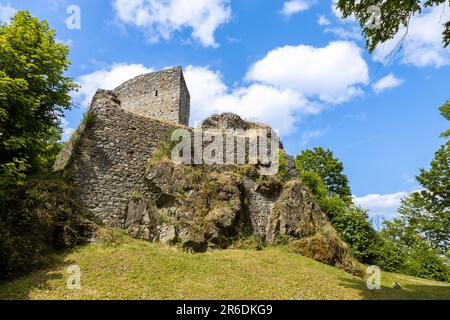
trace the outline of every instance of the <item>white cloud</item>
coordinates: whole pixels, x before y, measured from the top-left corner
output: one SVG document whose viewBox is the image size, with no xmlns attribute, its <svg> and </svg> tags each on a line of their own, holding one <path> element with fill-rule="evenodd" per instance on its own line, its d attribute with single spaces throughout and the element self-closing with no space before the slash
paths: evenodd
<svg viewBox="0 0 450 320">
<path fill-rule="evenodd" d="M 361 50 L 354 43 L 341 41 L 331 43 L 323 48 L 316 48 L 304 45 L 283 47 L 272 50 L 262 59 L 256 62 L 250 69 L 246 76 L 247 86 L 242 86 L 231 89 L 223 82 L 220 73 L 212 71 L 204 67 L 189 66 L 185 71 L 185 75 L 191 95 L 192 120 L 194 124 L 212 113 L 233 112 L 247 119 L 257 119 L 279 130 L 282 135 L 291 133 L 295 129 L 295 125 L 298 119 L 307 114 L 316 114 L 322 111 L 327 103 L 335 104 L 344 102 L 361 93 L 360 85 L 367 84 L 369 80 L 368 67 L 361 55 Z M 308 139 L 320 136 L 321 132 L 315 132 L 303 138 Z"/>
<path fill-rule="evenodd" d="M 302 147 L 307 145 L 311 140 L 322 137 L 326 132 L 326 130 L 315 130 L 313 131 L 308 131 L 304 132 L 301 136 L 301 145 Z"/>
<path fill-rule="evenodd" d="M 401 28 L 394 38 L 385 42 L 377 47 L 373 54 L 374 60 L 386 64 L 390 63 L 394 57 L 400 57 L 401 63 L 412 65 L 419 67 L 435 67 L 437 68 L 450 65 L 450 47 L 443 49 L 442 34 L 444 29 L 443 24 L 449 19 L 450 13 L 449 7 L 445 4 L 429 9 L 425 9 L 422 14 L 412 17 L 409 25 L 408 34 L 402 43 L 402 40 L 406 33 L 406 28 Z M 332 10 L 335 16 L 344 22 L 344 26 L 328 28 L 324 31 L 333 33 L 340 38 L 345 39 L 361 40 L 361 30 L 359 25 L 353 15 L 346 19 L 342 20 L 342 13 L 335 7 L 338 0 L 332 0 Z"/>
<path fill-rule="evenodd" d="M 424 11 L 424 13 L 411 19 L 408 33 L 402 45 L 401 60 L 402 64 L 410 64 L 419 67 L 434 67 L 438 68 L 444 66 L 450 65 L 450 48 L 443 48 L 442 37 L 443 27 L 443 23 L 448 20 L 450 12 L 447 6 L 440 6 Z M 374 51 L 374 60 L 384 63 L 390 62 L 393 53 L 397 48 L 406 31 L 403 27 L 394 38 L 381 45 Z"/>
<path fill-rule="evenodd" d="M 147 68 L 141 64 L 115 64 L 107 69 L 103 69 L 78 77 L 77 80 L 81 87 L 79 91 L 74 95 L 78 99 L 83 107 L 88 107 L 95 93 L 99 88 L 111 90 L 128 80 L 136 76 L 153 71 L 152 69 Z"/>
<path fill-rule="evenodd" d="M 73 129 L 75 128 L 70 127 L 69 123 L 63 116 L 60 120 L 61 122 L 61 126 L 63 131 L 62 136 L 62 141 L 68 141 L 75 130 Z"/>
<path fill-rule="evenodd" d="M 209 46 L 216 47 L 218 46 L 214 38 L 214 33 L 217 28 L 231 19 L 231 9 L 229 5 L 229 0 L 165 0 L 161 1 L 151 0 L 114 0 L 113 5 L 119 20 L 124 23 L 144 29 L 148 37 L 151 42 L 157 42 L 160 38 L 167 39 L 171 37 L 174 32 L 186 28 L 192 28 L 192 37 L 200 42 L 205 47 Z"/>
<path fill-rule="evenodd" d="M 296 13 L 308 10 L 313 4 L 315 2 L 311 0 L 288 0 L 290 1 L 285 1 L 282 9 L 281 12 L 284 15 L 289 16 Z"/>
<path fill-rule="evenodd" d="M 231 112 L 235 113 L 248 120 L 256 120 L 269 124 L 275 129 L 279 130 L 281 135 L 290 133 L 294 128 L 297 114 L 305 114 L 318 111 L 318 110 L 299 94 L 287 89 L 278 89 L 270 85 L 256 84 L 252 84 L 247 87 L 238 87 L 230 90 L 224 83 L 219 72 L 215 72 L 206 67 L 188 66 L 185 70 L 185 77 L 191 96 L 191 124 L 195 126 L 206 117 L 214 113 Z"/>
<path fill-rule="evenodd" d="M 366 85 L 369 81 L 369 71 L 368 66 L 363 58 L 361 49 L 354 42 L 336 41 L 322 48 L 317 48 L 305 45 L 280 47 L 269 52 L 265 57 L 254 64 L 246 76 L 247 80 L 268 84 L 284 90 L 288 89 L 304 95 L 309 98 L 318 98 L 321 102 L 337 104 L 347 101 L 353 97 L 362 93 L 360 85 Z"/>
<path fill-rule="evenodd" d="M 415 176 L 413 175 L 409 175 L 405 174 L 404 176 L 403 174 L 403 179 L 405 183 L 410 184 L 417 184 L 417 181 Z"/>
<path fill-rule="evenodd" d="M 344 22 L 352 23 L 356 22 L 355 16 L 353 14 L 347 18 L 345 19 L 343 19 L 343 15 L 341 11 L 337 8 L 337 4 L 338 0 L 332 0 L 332 4 L 331 5 L 333 14 L 339 19 Z"/>
<path fill-rule="evenodd" d="M 337 38 L 347 40 L 354 40 L 359 41 L 363 39 L 363 37 L 361 33 L 361 30 L 359 26 L 353 26 L 349 27 L 348 26 L 344 27 L 337 27 L 325 28 L 324 32 L 334 34 Z"/>
<path fill-rule="evenodd" d="M 318 19 L 318 24 L 321 26 L 327 26 L 331 24 L 331 23 L 324 15 L 320 15 Z"/>
<path fill-rule="evenodd" d="M 325 21 L 329 23 L 320 23 L 320 20 L 319 25 L 326 27 L 323 32 L 334 34 L 338 39 L 358 41 L 362 41 L 364 39 L 363 37 L 361 28 L 357 22 L 354 15 L 349 16 L 348 18 L 344 19 L 342 13 L 336 6 L 338 0 L 333 0 L 331 9 L 333 14 L 338 20 L 337 25 L 332 26 L 330 21 L 328 19 Z"/>
<path fill-rule="evenodd" d="M 340 19 L 342 19 L 342 12 L 337 8 L 337 4 L 338 0 L 333 0 L 331 4 L 332 11 L 335 16 Z"/>
<path fill-rule="evenodd" d="M 400 86 L 403 82 L 404 81 L 398 78 L 392 73 L 382 78 L 378 81 L 372 85 L 373 90 L 377 93 Z"/>
<path fill-rule="evenodd" d="M 401 204 L 401 200 L 410 194 L 406 192 L 397 192 L 399 193 L 387 194 L 382 195 L 380 194 L 372 194 L 361 197 L 354 197 L 353 199 L 356 204 L 368 210 L 371 217 L 378 217 L 391 218 L 397 216 L 397 210 Z"/>
<path fill-rule="evenodd" d="M 72 47 L 73 45 L 73 40 L 70 38 L 69 38 L 66 40 L 56 38 L 55 41 L 58 43 L 63 44 L 67 46 Z"/>
<path fill-rule="evenodd" d="M 17 10 L 7 5 L 0 4 L 0 21 L 5 22 L 9 22 L 11 18 L 17 11 Z"/>
<path fill-rule="evenodd" d="M 192 99 L 192 119 L 194 123 L 213 113 L 229 111 L 240 115 L 248 119 L 256 118 L 260 121 L 267 123 L 279 130 L 281 134 L 288 134 L 294 130 L 296 122 L 302 115 L 319 113 L 327 103 L 336 104 L 344 102 L 361 93 L 360 85 L 367 84 L 369 80 L 368 67 L 363 58 L 360 48 L 351 42 L 340 41 L 331 43 L 322 49 L 304 45 L 279 47 L 273 50 L 251 67 L 245 78 L 249 85 L 230 89 L 222 81 L 220 73 L 214 72 L 207 68 L 189 66 L 185 71 L 186 78 Z"/>
</svg>

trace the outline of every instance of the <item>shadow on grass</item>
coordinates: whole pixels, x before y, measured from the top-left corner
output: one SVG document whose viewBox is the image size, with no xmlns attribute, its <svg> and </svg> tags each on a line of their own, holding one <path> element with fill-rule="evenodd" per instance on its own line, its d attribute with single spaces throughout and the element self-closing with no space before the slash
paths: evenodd
<svg viewBox="0 0 450 320">
<path fill-rule="evenodd" d="M 397 281 L 402 287 L 401 289 L 397 289 L 384 285 L 378 290 L 369 290 L 365 281 L 348 279 L 343 279 L 342 286 L 346 288 L 350 288 L 359 291 L 362 299 L 367 300 L 450 300 L 450 286 L 428 285 L 420 284 L 402 283 L 402 281 Z"/>
<path fill-rule="evenodd" d="M 65 270 L 65 268 L 75 263 L 74 261 L 66 260 L 66 256 L 72 251 L 67 251 L 62 253 L 52 255 L 48 258 L 48 262 L 43 266 L 33 272 L 26 274 L 21 277 L 5 281 L 0 283 L 0 300 L 30 300 L 31 298 L 30 293 L 38 291 L 48 291 L 53 290 L 49 281 L 66 278 L 69 276 L 65 272 L 61 272 L 61 269 Z"/>
</svg>

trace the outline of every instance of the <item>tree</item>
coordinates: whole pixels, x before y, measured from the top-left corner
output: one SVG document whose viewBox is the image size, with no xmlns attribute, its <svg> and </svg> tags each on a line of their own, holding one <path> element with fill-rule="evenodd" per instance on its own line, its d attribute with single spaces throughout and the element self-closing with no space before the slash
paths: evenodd
<svg viewBox="0 0 450 320">
<path fill-rule="evenodd" d="M 374 250 L 377 238 L 377 234 L 369 219 L 367 211 L 350 203 L 345 202 L 343 199 L 336 195 L 330 195 L 323 181 L 317 173 L 309 171 L 300 172 L 300 177 L 304 185 L 310 190 L 321 209 L 329 218 L 333 226 L 340 235 L 342 239 L 348 244 L 353 255 L 360 261 L 366 263 L 372 263 L 376 257 Z"/>
<path fill-rule="evenodd" d="M 322 180 L 330 193 L 338 196 L 346 202 L 351 203 L 351 197 L 352 197 L 347 176 L 343 172 L 344 168 L 342 163 L 333 155 L 332 151 L 319 147 L 312 150 L 303 150 L 300 155 L 297 156 L 296 161 L 296 166 L 299 173 L 302 176 L 304 172 L 315 172 Z"/>
<path fill-rule="evenodd" d="M 450 268 L 440 254 L 438 250 L 431 247 L 427 242 L 422 240 L 415 243 L 414 244 L 409 251 L 409 253 L 406 257 L 403 268 L 404 271 L 413 276 L 441 281 L 450 281 Z"/>
<path fill-rule="evenodd" d="M 442 281 L 450 281 L 450 268 L 448 264 L 448 259 L 440 253 L 438 249 L 433 248 L 430 244 L 401 220 L 396 221 L 387 223 L 388 227 L 383 230 L 378 236 L 379 240 L 374 249 L 375 258 L 375 264 L 387 271 L 408 274 L 414 276 Z"/>
<path fill-rule="evenodd" d="M 450 252 L 450 140 L 440 147 L 431 163 L 429 170 L 422 169 L 416 178 L 423 190 L 414 193 L 402 200 L 402 204 L 399 209 L 400 217 L 391 221 L 386 222 L 380 235 L 384 243 L 377 250 L 377 263 L 388 270 L 395 271 L 426 278 L 445 281 L 450 281 L 450 262 L 449 258 Z M 450 121 L 449 102 L 440 108 L 441 114 Z M 448 137 L 448 134 L 443 134 L 442 137 Z"/>
<path fill-rule="evenodd" d="M 407 239 L 411 238 L 410 234 L 416 235 L 424 239 L 443 254 L 450 249 L 450 141 L 445 144 L 436 152 L 435 159 L 432 161 L 430 170 L 426 170 L 422 169 L 417 181 L 421 184 L 423 190 L 412 194 L 403 200 L 399 212 L 404 223 L 404 228 L 400 229 L 402 238 Z"/>
<path fill-rule="evenodd" d="M 440 111 L 442 116 L 449 121 L 450 121 L 450 102 L 447 101 L 441 108 L 440 106 Z M 450 136 L 450 129 L 449 129 L 440 136 L 443 138 L 449 138 Z"/>
<path fill-rule="evenodd" d="M 338 0 L 337 7 L 342 13 L 344 18 L 354 15 L 361 26 L 365 35 L 367 48 L 371 52 L 379 45 L 391 39 L 403 28 L 408 29 L 412 17 L 421 13 L 424 8 L 438 6 L 446 3 L 450 3 L 448 0 L 428 0 L 424 1 L 420 0 L 401 1 L 397 0 L 362 0 L 358 1 L 350 0 Z M 371 6 L 376 5 L 380 9 L 381 15 L 380 28 L 370 28 L 369 25 L 373 20 L 373 12 Z M 450 44 L 450 20 L 442 24 L 444 28 L 443 37 L 443 46 L 446 47 Z"/>
<path fill-rule="evenodd" d="M 332 220 L 332 224 L 339 233 L 344 241 L 350 245 L 351 251 L 358 260 L 365 263 L 373 263 L 375 256 L 373 249 L 377 234 L 370 221 L 367 211 L 355 205 L 352 205 L 343 210 L 341 214 L 335 216 Z"/>
<path fill-rule="evenodd" d="M 77 88 L 72 79 L 63 75 L 70 63 L 68 59 L 68 47 L 55 41 L 55 30 L 50 29 L 46 21 L 40 21 L 36 18 L 32 17 L 28 11 L 20 11 L 14 16 L 9 24 L 4 23 L 0 25 L 0 186 L 19 183 L 25 179 L 27 175 L 39 173 L 49 168 L 49 164 L 57 152 L 60 133 L 59 124 L 63 112 L 71 108 L 71 101 L 69 93 Z"/>
<path fill-rule="evenodd" d="M 409 247 L 420 238 L 424 240 L 434 248 L 439 250 L 441 254 L 445 254 L 450 248 L 450 141 L 448 141 L 440 147 L 431 163 L 429 170 L 421 169 L 419 174 L 416 178 L 422 187 L 421 191 L 413 193 L 402 201 L 402 205 L 399 210 L 401 217 L 396 221 L 387 224 L 387 228 L 393 237 L 397 237 L 403 243 Z M 448 109 L 449 104 L 447 102 L 440 110 L 444 117 L 450 120 Z"/>
</svg>

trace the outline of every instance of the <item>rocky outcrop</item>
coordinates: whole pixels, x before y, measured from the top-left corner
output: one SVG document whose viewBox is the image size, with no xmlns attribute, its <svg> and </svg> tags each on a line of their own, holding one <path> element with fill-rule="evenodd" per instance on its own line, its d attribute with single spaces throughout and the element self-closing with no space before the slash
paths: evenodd
<svg viewBox="0 0 450 320">
<path fill-rule="evenodd" d="M 243 191 L 242 179 L 236 174 L 230 172 L 226 173 L 209 172 L 192 166 L 176 165 L 169 161 L 163 161 L 150 167 L 146 176 L 146 190 L 143 191 L 151 196 L 145 203 L 142 199 L 130 201 L 126 225 L 131 233 L 136 236 L 143 236 L 145 239 L 167 243 L 180 243 L 187 251 L 204 251 L 210 248 L 226 248 L 233 236 L 244 234 L 244 230 L 247 225 Z"/>
<path fill-rule="evenodd" d="M 220 114 L 216 114 L 211 116 L 207 118 L 201 122 L 200 127 L 204 129 L 215 129 L 222 130 L 235 129 L 233 130 L 240 129 L 245 130 L 253 128 L 263 127 L 263 125 L 247 121 L 245 121 L 240 117 L 232 113 L 224 113 Z"/>
<path fill-rule="evenodd" d="M 148 166 L 145 182 L 146 188 L 142 192 L 151 196 L 146 199 L 130 200 L 125 226 L 133 236 L 169 244 L 180 244 L 186 251 L 200 252 L 215 248 L 226 248 L 238 240 L 253 234 L 258 236 L 269 244 L 276 244 L 281 240 L 291 240 L 290 250 L 331 265 L 350 271 L 357 270 L 345 247 L 331 226 L 330 222 L 314 201 L 308 190 L 298 180 L 282 181 L 275 177 L 262 177 L 257 175 L 256 170 L 241 170 L 237 167 L 217 172 L 206 166 L 197 166 L 177 165 L 167 160 Z"/>
<path fill-rule="evenodd" d="M 313 200 L 306 187 L 302 185 L 299 181 L 295 180 L 289 182 L 284 185 L 281 194 L 277 200 L 273 205 L 267 227 L 266 238 L 269 243 L 275 243 L 277 234 L 297 239 L 305 238 L 316 234 L 326 227 L 329 223 L 325 215 Z"/>
<path fill-rule="evenodd" d="M 294 253 L 297 253 L 323 263 L 337 267 L 358 276 L 362 276 L 362 272 L 354 259 L 349 253 L 344 243 L 340 239 L 335 230 L 329 226 L 325 226 L 321 231 L 311 236 L 297 240 L 292 241 L 289 245 L 289 250 Z"/>
</svg>

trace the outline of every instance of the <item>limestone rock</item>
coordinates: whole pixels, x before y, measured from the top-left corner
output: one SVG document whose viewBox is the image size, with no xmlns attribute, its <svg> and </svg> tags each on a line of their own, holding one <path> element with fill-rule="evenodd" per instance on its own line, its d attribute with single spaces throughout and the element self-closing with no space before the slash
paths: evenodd
<svg viewBox="0 0 450 320">
<path fill-rule="evenodd" d="M 272 210 L 267 228 L 266 240 L 270 243 L 274 243 L 278 234 L 290 237 L 295 239 L 307 237 L 311 236 L 320 231 L 328 222 L 326 217 L 314 201 L 306 188 L 298 181 L 294 180 L 286 183 L 279 198 L 275 203 Z"/>
<path fill-rule="evenodd" d="M 238 116 L 232 113 L 223 113 L 221 114 L 217 114 L 213 115 L 202 121 L 201 125 L 200 125 L 202 129 L 216 129 L 220 130 L 235 129 L 240 129 L 245 130 L 250 127 L 249 123 L 244 120 Z"/>
<path fill-rule="evenodd" d="M 162 225 L 159 230 L 159 241 L 164 244 L 171 244 L 175 243 L 176 237 L 176 231 L 174 226 L 172 225 Z"/>
<path fill-rule="evenodd" d="M 297 240 L 291 243 L 289 248 L 291 252 L 298 253 L 320 262 L 330 265 L 335 266 L 355 275 L 361 276 L 362 272 L 359 268 L 354 260 L 349 254 L 344 243 L 340 239 L 335 231 L 331 228 L 326 228 L 326 229 L 312 236 Z"/>
<path fill-rule="evenodd" d="M 176 165 L 170 162 L 161 162 L 149 168 L 147 176 L 148 189 L 155 194 L 155 204 L 159 213 L 171 217 L 177 238 L 184 247 L 202 251 L 211 243 L 219 247 L 225 247 L 226 237 L 238 234 L 241 226 L 240 220 L 242 211 L 241 196 L 241 182 L 239 177 L 233 174 L 227 173 L 222 174 L 216 173 L 203 172 L 190 166 Z"/>
<path fill-rule="evenodd" d="M 155 222 L 153 216 L 153 211 L 150 215 L 147 204 L 143 201 L 137 201 L 131 200 L 128 204 L 127 216 L 125 222 L 125 228 L 128 232 L 130 234 L 136 238 L 139 238 L 147 240 L 152 240 L 155 227 Z"/>
</svg>

